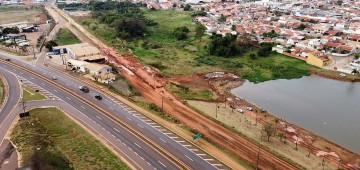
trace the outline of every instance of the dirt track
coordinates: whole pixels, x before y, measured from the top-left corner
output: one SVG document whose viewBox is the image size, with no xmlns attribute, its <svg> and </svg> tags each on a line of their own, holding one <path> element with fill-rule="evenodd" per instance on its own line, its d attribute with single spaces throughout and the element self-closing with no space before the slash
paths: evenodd
<svg viewBox="0 0 360 170">
<path fill-rule="evenodd" d="M 161 106 L 163 98 L 164 109 L 166 113 L 179 120 L 184 124 L 199 132 L 224 148 L 231 151 L 240 157 L 248 161 L 253 165 L 257 165 L 257 158 L 259 147 L 233 132 L 210 120 L 183 104 L 170 93 L 165 90 L 162 86 L 167 80 L 157 77 L 147 73 L 142 64 L 134 62 L 133 58 L 119 55 L 112 48 L 107 46 L 84 29 L 69 17 L 59 10 L 58 12 L 66 18 L 75 27 L 83 33 L 75 33 L 78 30 L 72 30 L 77 36 L 86 36 L 91 39 L 92 42 L 100 48 L 107 54 L 113 57 L 110 59 L 119 64 L 126 66 L 127 69 L 132 71 L 136 75 L 133 75 L 121 68 L 121 72 L 142 95 L 156 104 L 156 105 Z M 260 150 L 260 158 L 258 162 L 260 169 L 278 169 L 285 170 L 300 169 L 262 149 Z M 52 9 L 48 8 L 46 9 L 50 10 Z"/>
</svg>

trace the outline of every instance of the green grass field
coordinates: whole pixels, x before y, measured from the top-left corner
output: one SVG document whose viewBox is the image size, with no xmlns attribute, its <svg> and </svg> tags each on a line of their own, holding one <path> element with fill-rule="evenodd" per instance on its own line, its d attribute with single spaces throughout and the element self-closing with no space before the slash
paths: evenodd
<svg viewBox="0 0 360 170">
<path fill-rule="evenodd" d="M 25 86 L 23 86 L 23 100 L 24 102 L 36 100 L 43 100 L 47 98 L 38 92 L 35 92 L 35 90 L 29 87 Z"/>
<path fill-rule="evenodd" d="M 60 29 L 56 36 L 55 42 L 59 45 L 67 45 L 81 43 L 81 42 L 69 29 L 65 28 L 60 28 Z"/>
<path fill-rule="evenodd" d="M 155 11 L 143 10 L 146 18 L 153 20 L 159 24 L 153 27 L 149 27 L 149 32 L 145 39 L 134 39 L 130 41 L 122 40 L 116 37 L 115 31 L 111 28 L 92 19 L 89 19 L 82 22 L 90 31 L 108 44 L 119 49 L 119 53 L 127 53 L 122 47 L 133 49 L 133 53 L 145 64 L 158 68 L 163 76 L 170 77 L 180 75 L 187 75 L 204 72 L 217 71 L 228 71 L 236 74 L 253 82 L 259 82 L 276 79 L 289 79 L 301 77 L 305 75 L 309 75 L 308 70 L 311 66 L 302 61 L 279 54 L 273 54 L 269 57 L 265 58 L 258 58 L 254 60 L 250 59 L 249 54 L 256 53 L 258 49 L 254 48 L 244 55 L 231 58 L 226 58 L 208 55 L 206 47 L 209 42 L 209 36 L 204 36 L 201 42 L 194 38 L 194 33 L 195 26 L 192 21 L 191 12 L 185 11 L 163 10 Z M 187 26 L 190 30 L 187 40 L 177 41 L 175 37 L 172 33 L 175 27 Z"/>
<path fill-rule="evenodd" d="M 12 141 L 17 147 L 22 156 L 22 165 L 29 165 L 34 163 L 34 161 L 41 161 L 43 166 L 48 166 L 48 169 L 117 169 L 126 170 L 130 168 L 95 138 L 59 110 L 55 108 L 45 108 L 43 109 L 34 109 L 30 111 L 30 117 L 25 119 L 20 119 L 14 128 L 10 136 Z"/>
</svg>

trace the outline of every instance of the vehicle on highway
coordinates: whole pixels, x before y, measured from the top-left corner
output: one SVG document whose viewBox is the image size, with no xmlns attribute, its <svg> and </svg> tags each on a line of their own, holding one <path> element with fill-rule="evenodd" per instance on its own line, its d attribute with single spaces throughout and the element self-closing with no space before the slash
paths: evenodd
<svg viewBox="0 0 360 170">
<path fill-rule="evenodd" d="M 241 108 L 237 109 L 237 110 L 239 113 L 243 113 L 244 112 L 243 109 L 239 109 Z"/>
<path fill-rule="evenodd" d="M 252 111 L 254 109 L 251 107 L 246 107 L 247 110 Z"/>
<path fill-rule="evenodd" d="M 89 92 L 89 88 L 86 86 L 80 86 L 79 89 L 84 92 L 86 93 Z"/>
<path fill-rule="evenodd" d="M 95 98 L 98 100 L 102 100 L 102 96 L 98 95 L 95 95 Z"/>
<path fill-rule="evenodd" d="M 55 76 L 51 78 L 54 80 L 57 80 L 57 77 Z"/>
<path fill-rule="evenodd" d="M 10 59 L 8 58 L 4 59 L 7 61 L 10 61 Z"/>
<path fill-rule="evenodd" d="M 263 113 L 268 112 L 266 110 L 262 108 L 260 111 L 262 112 L 260 113 Z"/>
<path fill-rule="evenodd" d="M 346 77 L 347 76 L 343 73 L 338 74 L 342 77 Z"/>
</svg>

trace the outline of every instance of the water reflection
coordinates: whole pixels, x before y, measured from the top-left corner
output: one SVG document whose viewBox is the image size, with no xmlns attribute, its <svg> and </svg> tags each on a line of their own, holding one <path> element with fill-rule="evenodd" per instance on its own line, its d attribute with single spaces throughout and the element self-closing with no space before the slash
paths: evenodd
<svg viewBox="0 0 360 170">
<path fill-rule="evenodd" d="M 232 90 L 233 94 L 250 101 L 260 107 L 265 109 L 281 118 L 298 125 L 320 135 L 353 151 L 360 153 L 360 101 L 360 83 L 343 82 L 324 78 L 314 75 L 305 77 L 300 79 L 286 80 L 277 80 L 256 84 L 247 82 L 242 86 Z"/>
</svg>

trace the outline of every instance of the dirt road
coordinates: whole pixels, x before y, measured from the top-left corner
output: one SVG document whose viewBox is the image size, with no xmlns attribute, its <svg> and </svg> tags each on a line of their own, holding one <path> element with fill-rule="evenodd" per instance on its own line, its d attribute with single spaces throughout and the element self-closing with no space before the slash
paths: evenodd
<svg viewBox="0 0 360 170">
<path fill-rule="evenodd" d="M 179 120 L 184 124 L 197 131 L 221 146 L 222 147 L 234 153 L 254 165 L 258 164 L 261 169 L 285 169 L 283 170 L 299 169 L 299 168 L 279 158 L 264 150 L 260 149 L 260 158 L 257 162 L 259 147 L 233 132 L 210 120 L 183 104 L 164 88 L 162 87 L 167 80 L 160 77 L 157 77 L 147 71 L 142 64 L 133 59 L 132 57 L 124 56 L 117 54 L 115 50 L 107 46 L 88 32 L 68 16 L 63 13 L 63 11 L 57 10 L 75 27 L 82 32 L 72 31 L 78 36 L 86 36 L 93 41 L 89 43 L 95 44 L 109 55 L 113 61 L 120 65 L 124 65 L 127 69 L 121 69 L 121 71 L 124 75 L 139 92 L 146 98 L 150 100 L 160 107 L 163 100 L 164 109 L 166 113 Z M 130 69 L 133 72 L 129 72 Z"/>
</svg>

